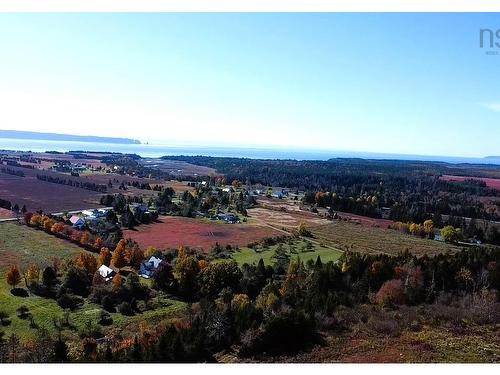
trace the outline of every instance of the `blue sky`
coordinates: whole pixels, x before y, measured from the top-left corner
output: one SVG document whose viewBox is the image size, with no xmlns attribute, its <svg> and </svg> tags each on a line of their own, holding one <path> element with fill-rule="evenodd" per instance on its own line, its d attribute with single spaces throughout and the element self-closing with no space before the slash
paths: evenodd
<svg viewBox="0 0 500 375">
<path fill-rule="evenodd" d="M 500 55 L 487 55 L 479 46 L 479 28 L 500 29 L 500 14 L 260 14 L 173 14 L 0 14 L 0 128 L 82 134 L 131 137 L 154 142 L 191 144 L 272 146 L 429 155 L 480 156 L 500 154 Z"/>
</svg>

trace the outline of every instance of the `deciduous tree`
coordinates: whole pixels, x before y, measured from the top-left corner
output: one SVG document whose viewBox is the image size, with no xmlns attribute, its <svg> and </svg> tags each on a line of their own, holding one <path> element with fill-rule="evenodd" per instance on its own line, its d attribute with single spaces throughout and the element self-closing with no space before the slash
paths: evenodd
<svg viewBox="0 0 500 375">
<path fill-rule="evenodd" d="M 17 267 L 18 266 L 12 265 L 6 275 L 6 279 L 8 284 L 13 288 L 15 288 L 17 284 L 21 281 L 21 275 Z"/>
</svg>

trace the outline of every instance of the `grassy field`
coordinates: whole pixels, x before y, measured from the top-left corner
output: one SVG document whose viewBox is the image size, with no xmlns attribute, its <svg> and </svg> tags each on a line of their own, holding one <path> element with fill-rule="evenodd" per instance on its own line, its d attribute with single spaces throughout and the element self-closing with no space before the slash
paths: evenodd
<svg viewBox="0 0 500 375">
<path fill-rule="evenodd" d="M 418 256 L 429 255 L 429 256 L 450 251 L 455 251 L 460 248 L 440 241 L 431 240 L 404 234 L 394 230 L 368 227 L 345 222 L 335 222 L 328 224 L 309 228 L 314 235 L 314 238 L 322 243 L 336 247 L 342 250 L 350 250 L 363 253 L 384 253 L 393 255 L 398 253 L 407 249 L 412 253 Z"/>
<path fill-rule="evenodd" d="M 323 262 L 336 261 L 341 256 L 342 252 L 331 248 L 322 246 L 305 240 L 294 240 L 291 244 L 286 243 L 282 245 L 283 247 L 292 258 L 300 257 L 305 262 L 311 259 L 315 261 L 319 255 Z M 242 248 L 238 251 L 233 253 L 232 257 L 237 263 L 241 265 L 245 263 L 251 264 L 256 263 L 262 258 L 266 265 L 272 265 L 274 261 L 273 257 L 278 245 L 274 245 L 267 248 L 259 247 L 255 249 L 246 248 Z"/>
<path fill-rule="evenodd" d="M 12 264 L 22 268 L 30 265 L 35 264 L 41 267 L 51 264 L 54 258 L 69 259 L 73 257 L 84 250 L 76 245 L 66 241 L 47 234 L 42 231 L 27 227 L 21 224 L 9 222 L 0 224 L 0 272 L 7 270 Z"/>
</svg>

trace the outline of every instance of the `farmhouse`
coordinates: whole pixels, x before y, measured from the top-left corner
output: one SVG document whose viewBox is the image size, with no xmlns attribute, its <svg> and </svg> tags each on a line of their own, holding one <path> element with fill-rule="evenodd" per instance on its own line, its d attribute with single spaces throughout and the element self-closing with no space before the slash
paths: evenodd
<svg viewBox="0 0 500 375">
<path fill-rule="evenodd" d="M 85 222 L 81 217 L 74 215 L 68 220 L 71 222 L 72 226 L 78 229 L 80 229 L 84 226 Z"/>
<path fill-rule="evenodd" d="M 98 270 L 99 274 L 103 277 L 106 282 L 110 281 L 115 275 L 116 273 L 110 268 L 105 265 L 101 265 Z"/>
<path fill-rule="evenodd" d="M 238 223 L 239 221 L 238 217 L 236 215 L 229 213 L 221 213 L 217 215 L 217 219 L 220 220 L 224 221 L 227 223 L 232 223 L 230 224 Z"/>
<path fill-rule="evenodd" d="M 142 213 L 147 213 L 148 211 L 148 207 L 146 204 L 142 203 L 134 203 L 130 204 L 130 206 L 131 209 L 134 213 L 138 211 Z"/>
<path fill-rule="evenodd" d="M 140 269 L 139 274 L 144 278 L 150 278 L 153 274 L 154 272 L 159 266 L 162 261 L 162 259 L 160 259 L 154 256 L 152 256 L 149 260 L 144 262 L 140 265 Z"/>
</svg>

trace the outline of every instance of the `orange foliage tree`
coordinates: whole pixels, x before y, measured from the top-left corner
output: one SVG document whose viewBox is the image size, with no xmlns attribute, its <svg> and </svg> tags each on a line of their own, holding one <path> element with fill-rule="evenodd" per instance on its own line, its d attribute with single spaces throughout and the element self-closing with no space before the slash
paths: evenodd
<svg viewBox="0 0 500 375">
<path fill-rule="evenodd" d="M 111 260 L 111 264 L 116 267 L 119 268 L 123 267 L 127 265 L 127 262 L 125 257 L 126 253 L 126 241 L 122 239 L 118 242 L 118 243 L 113 253 Z"/>
<path fill-rule="evenodd" d="M 112 281 L 113 285 L 117 288 L 121 287 L 123 283 L 123 277 L 121 275 L 117 274 L 113 277 Z"/>
<path fill-rule="evenodd" d="M 57 234 L 61 233 L 62 232 L 64 228 L 64 224 L 60 223 L 61 222 L 57 222 L 53 224 L 50 230 L 52 233 Z"/>
<path fill-rule="evenodd" d="M 100 251 L 99 258 L 99 264 L 109 266 L 111 261 L 112 255 L 110 251 L 107 247 L 102 247 Z"/>
<path fill-rule="evenodd" d="M 80 244 L 84 246 L 88 245 L 91 241 L 91 238 L 89 233 L 87 232 L 83 232 L 80 238 Z"/>
<path fill-rule="evenodd" d="M 8 284 L 12 287 L 15 288 L 15 286 L 19 283 L 21 279 L 21 275 L 17 267 L 18 266 L 12 265 L 6 275 L 6 279 Z"/>
<path fill-rule="evenodd" d="M 103 246 L 103 239 L 102 241 L 101 237 L 97 237 L 94 242 L 94 247 L 97 249 L 101 249 Z"/>
<path fill-rule="evenodd" d="M 97 270 L 97 263 L 96 258 L 91 254 L 82 252 L 76 256 L 74 260 L 76 265 L 84 269 L 89 277 L 90 281 L 94 274 Z"/>
</svg>

